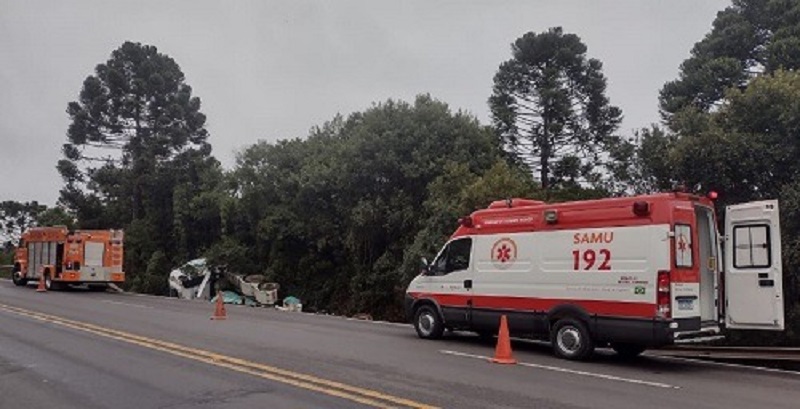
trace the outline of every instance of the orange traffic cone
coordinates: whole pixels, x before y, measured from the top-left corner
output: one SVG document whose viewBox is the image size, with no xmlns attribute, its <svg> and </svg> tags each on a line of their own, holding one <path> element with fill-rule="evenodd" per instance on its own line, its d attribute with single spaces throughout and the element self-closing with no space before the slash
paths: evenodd
<svg viewBox="0 0 800 409">
<path fill-rule="evenodd" d="M 37 292 L 46 292 L 47 290 L 45 284 L 45 278 L 43 273 L 40 277 L 36 291 Z"/>
<path fill-rule="evenodd" d="M 222 291 L 218 291 L 216 305 L 214 313 L 210 318 L 212 320 L 225 320 L 227 317 L 225 308 L 224 303 Z"/>
<path fill-rule="evenodd" d="M 500 328 L 498 336 L 498 340 L 496 348 L 495 356 L 491 361 L 495 363 L 504 364 L 515 364 L 518 362 L 513 358 L 506 315 L 502 315 L 501 318 Z"/>
</svg>

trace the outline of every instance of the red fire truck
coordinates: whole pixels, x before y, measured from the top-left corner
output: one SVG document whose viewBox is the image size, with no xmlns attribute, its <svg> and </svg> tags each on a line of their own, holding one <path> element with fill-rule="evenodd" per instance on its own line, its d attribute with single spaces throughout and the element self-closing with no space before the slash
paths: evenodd
<svg viewBox="0 0 800 409">
<path fill-rule="evenodd" d="M 69 284 L 88 284 L 96 288 L 102 288 L 109 283 L 123 283 L 125 278 L 123 270 L 123 232 L 119 230 L 85 230 L 70 232 L 65 226 L 35 227 L 24 232 L 16 249 L 12 280 L 17 286 L 25 286 L 29 281 L 38 280 L 43 277 L 47 289 L 58 289 Z"/>
</svg>

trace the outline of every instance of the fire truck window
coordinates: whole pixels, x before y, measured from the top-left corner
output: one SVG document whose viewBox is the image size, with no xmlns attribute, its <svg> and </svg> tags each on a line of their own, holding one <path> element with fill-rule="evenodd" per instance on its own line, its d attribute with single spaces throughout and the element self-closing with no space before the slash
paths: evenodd
<svg viewBox="0 0 800 409">
<path fill-rule="evenodd" d="M 465 270 L 469 268 L 470 257 L 471 253 L 472 242 L 471 238 L 464 238 L 451 242 L 448 249 L 445 273 L 449 273 L 455 271 Z"/>
<path fill-rule="evenodd" d="M 768 225 L 748 225 L 734 227 L 734 267 L 739 268 L 766 268 L 771 266 L 770 231 Z"/>
<path fill-rule="evenodd" d="M 104 243 L 98 242 L 92 242 L 86 241 L 84 247 L 84 264 L 87 266 L 102 266 L 103 264 L 104 251 L 105 249 Z"/>
</svg>

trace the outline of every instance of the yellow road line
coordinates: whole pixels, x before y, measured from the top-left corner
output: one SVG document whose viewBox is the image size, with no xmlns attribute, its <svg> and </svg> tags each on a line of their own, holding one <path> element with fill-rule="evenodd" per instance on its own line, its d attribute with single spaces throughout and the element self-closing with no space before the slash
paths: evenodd
<svg viewBox="0 0 800 409">
<path fill-rule="evenodd" d="M 112 329 L 43 313 L 31 311 L 3 304 L 0 304 L 0 309 L 16 314 L 109 338 L 190 359 L 275 381 L 379 408 L 391 408 L 393 404 L 416 409 L 437 409 L 436 407 L 378 392 L 292 371 L 195 348 Z"/>
</svg>

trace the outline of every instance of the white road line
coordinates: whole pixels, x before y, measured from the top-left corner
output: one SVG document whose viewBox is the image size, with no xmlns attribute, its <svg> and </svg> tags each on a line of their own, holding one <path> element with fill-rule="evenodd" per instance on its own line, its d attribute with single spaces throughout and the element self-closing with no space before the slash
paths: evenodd
<svg viewBox="0 0 800 409">
<path fill-rule="evenodd" d="M 109 300 L 102 300 L 102 302 L 112 304 L 121 305 L 140 308 L 152 309 L 153 307 L 151 306 L 136 304 L 122 302 Z"/>
<path fill-rule="evenodd" d="M 636 379 L 628 378 L 605 374 L 571 369 L 559 367 L 522 362 L 518 362 L 518 365 L 558 372 L 598 378 L 608 380 L 628 383 L 667 389 L 681 389 L 678 386 L 662 383 Z M 488 361 L 491 359 L 490 357 L 448 350 L 440 350 L 441 353 L 456 356 L 480 359 Z"/>
<path fill-rule="evenodd" d="M 730 368 L 754 370 L 759 371 L 787 375 L 800 376 L 800 372 L 785 370 L 781 369 L 730 363 L 714 361 L 703 359 L 698 359 L 683 357 L 672 356 L 656 354 L 647 354 L 646 357 L 668 360 L 687 362 L 707 365 L 712 366 L 730 367 Z"/>
</svg>

